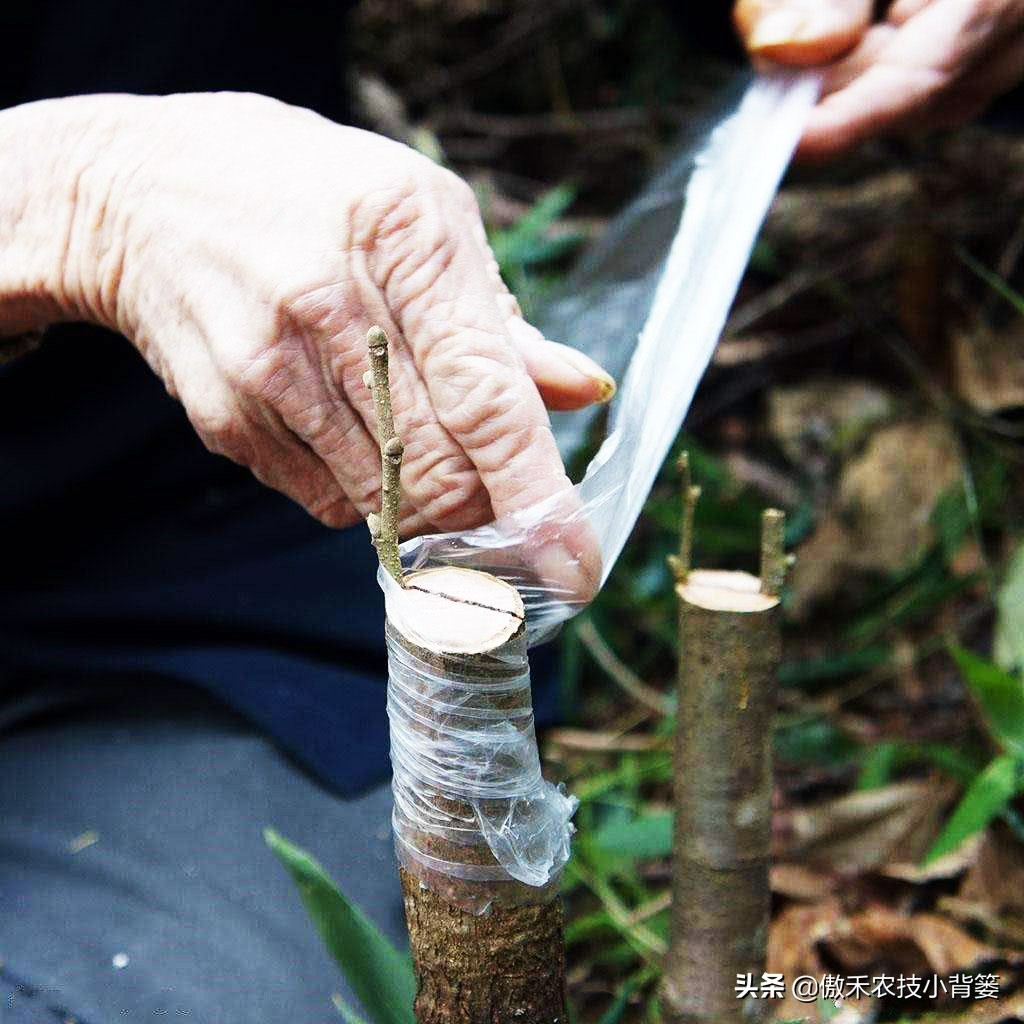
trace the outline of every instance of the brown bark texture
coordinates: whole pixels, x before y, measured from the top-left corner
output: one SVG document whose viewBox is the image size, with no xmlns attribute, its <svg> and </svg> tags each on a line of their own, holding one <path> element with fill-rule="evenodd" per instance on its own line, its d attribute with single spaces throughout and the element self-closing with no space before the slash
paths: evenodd
<svg viewBox="0 0 1024 1024">
<path fill-rule="evenodd" d="M 749 973 L 758 978 L 764 969 L 770 903 L 769 872 L 772 782 L 771 750 L 774 685 L 780 653 L 777 600 L 765 608 L 742 611 L 705 608 L 688 600 L 686 580 L 678 585 L 681 652 L 678 682 L 678 723 L 674 769 L 675 810 L 672 932 L 662 988 L 663 1016 L 674 1024 L 723 1024 L 761 1019 L 761 1002 L 735 999 L 736 975 Z M 727 574 L 743 577 L 756 590 L 757 580 L 743 574 Z"/>
<path fill-rule="evenodd" d="M 506 905 L 496 900 L 484 914 L 473 914 L 449 902 L 443 895 L 426 888 L 404 869 L 400 869 L 406 916 L 417 979 L 415 1011 L 418 1024 L 562 1024 L 566 1020 L 564 1000 L 565 964 L 562 905 L 557 893 L 541 904 Z"/>
</svg>

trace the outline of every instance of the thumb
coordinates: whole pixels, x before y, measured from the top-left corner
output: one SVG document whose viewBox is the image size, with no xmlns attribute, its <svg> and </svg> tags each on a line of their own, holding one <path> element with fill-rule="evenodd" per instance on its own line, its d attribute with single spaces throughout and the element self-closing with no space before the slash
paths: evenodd
<svg viewBox="0 0 1024 1024">
<path fill-rule="evenodd" d="M 733 12 L 734 23 L 750 55 L 789 65 L 809 66 L 830 62 L 844 55 L 860 41 L 870 24 L 873 4 L 870 0 L 738 0 Z"/>
</svg>

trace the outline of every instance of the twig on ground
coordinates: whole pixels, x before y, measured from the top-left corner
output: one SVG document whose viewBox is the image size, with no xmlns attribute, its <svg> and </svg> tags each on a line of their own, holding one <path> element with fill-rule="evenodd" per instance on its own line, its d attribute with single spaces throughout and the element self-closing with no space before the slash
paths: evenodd
<svg viewBox="0 0 1024 1024">
<path fill-rule="evenodd" d="M 590 619 L 585 617 L 576 628 L 576 636 L 591 655 L 600 668 L 622 689 L 635 700 L 661 715 L 670 715 L 675 707 L 671 698 L 646 683 L 632 670 L 622 662 L 601 636 Z"/>
</svg>

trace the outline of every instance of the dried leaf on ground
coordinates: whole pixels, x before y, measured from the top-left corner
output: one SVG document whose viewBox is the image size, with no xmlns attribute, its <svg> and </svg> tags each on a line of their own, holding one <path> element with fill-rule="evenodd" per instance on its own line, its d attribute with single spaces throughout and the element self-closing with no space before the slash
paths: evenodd
<svg viewBox="0 0 1024 1024">
<path fill-rule="evenodd" d="M 953 338 L 954 377 L 960 397 L 980 413 L 991 415 L 1024 406 L 1024 319 L 1016 319 L 1002 329 L 995 329 L 986 323 L 976 322 L 969 327 L 956 333 Z"/>
<path fill-rule="evenodd" d="M 1007 670 L 1024 671 L 1024 542 L 1021 542 L 1011 560 L 997 598 L 998 616 L 996 625 L 994 650 L 996 661 Z M 1021 364 L 1024 368 L 1024 359 Z"/>
<path fill-rule="evenodd" d="M 1004 959 L 1003 954 L 997 949 L 977 940 L 947 918 L 937 914 L 918 914 L 905 919 L 905 929 L 907 936 L 919 947 L 932 971 L 941 976 L 971 968 L 985 961 Z"/>
<path fill-rule="evenodd" d="M 1006 1022 L 1024 1020 L 1024 992 L 1019 992 L 999 1000 L 982 1000 L 975 1003 L 965 1012 L 935 1014 L 927 1016 L 927 1024 L 1002 1024 Z"/>
<path fill-rule="evenodd" d="M 961 471 L 956 437 L 946 422 L 937 418 L 927 418 L 885 427 L 874 434 L 862 454 L 846 467 L 840 480 L 838 498 L 840 512 L 851 527 L 857 545 L 851 553 L 854 562 L 859 568 L 886 571 L 899 569 L 921 554 L 935 537 L 930 521 L 938 499 L 960 479 Z"/>
<path fill-rule="evenodd" d="M 1024 915 L 1024 850 L 1019 841 L 1008 835 L 1003 828 L 991 828 L 982 838 L 974 865 L 968 873 L 959 891 L 959 897 L 986 904 L 996 911 L 1011 911 Z"/>
<path fill-rule="evenodd" d="M 778 855 L 812 865 L 823 865 L 839 870 L 869 870 L 897 862 L 915 861 L 920 858 L 938 833 L 954 791 L 951 786 L 931 781 L 912 781 L 854 793 L 813 806 L 792 808 L 777 815 Z"/>
<path fill-rule="evenodd" d="M 907 975 L 947 977 L 955 973 L 969 972 L 982 964 L 1019 964 L 1021 957 L 1016 953 L 981 942 L 946 917 L 934 913 L 904 914 L 886 905 L 875 903 L 856 913 L 847 914 L 838 898 L 829 898 L 813 904 L 795 904 L 784 909 L 773 921 L 769 937 L 767 969 L 792 979 L 804 974 L 819 978 L 838 969 L 845 974 L 874 977 Z M 806 1017 L 809 1007 L 788 995 L 773 1014 L 776 1021 Z M 869 1000 L 859 1000 L 857 1007 L 861 1014 L 870 1009 Z"/>
<path fill-rule="evenodd" d="M 937 902 L 937 909 L 964 925 L 976 930 L 988 941 L 1003 946 L 1015 949 L 1024 949 L 1024 915 L 1017 915 L 1007 912 L 1001 914 L 995 911 L 986 903 L 970 901 L 956 896 L 943 896 Z"/>
<path fill-rule="evenodd" d="M 918 884 L 939 880 L 954 878 L 964 873 L 976 862 L 983 838 L 983 833 L 978 833 L 964 841 L 954 850 L 926 864 L 921 864 L 914 862 L 897 862 L 886 865 L 880 869 L 880 873 L 887 877 Z"/>
<path fill-rule="evenodd" d="M 780 974 L 790 981 L 802 975 L 808 975 L 819 978 L 825 973 L 825 965 L 818 950 L 818 943 L 831 935 L 843 911 L 839 900 L 831 898 L 815 904 L 798 904 L 784 909 L 771 923 L 767 951 L 767 971 Z M 786 996 L 773 1011 L 774 1020 L 792 1020 L 807 1016 L 807 1005 L 796 1000 L 787 987 Z"/>
<path fill-rule="evenodd" d="M 813 869 L 803 864 L 781 862 L 773 864 L 771 868 L 770 883 L 772 892 L 790 899 L 806 902 L 813 902 L 823 899 L 832 893 L 838 884 L 838 879 L 833 872 Z"/>
<path fill-rule="evenodd" d="M 946 917 L 932 913 L 905 915 L 877 903 L 859 913 L 837 920 L 830 934 L 822 939 L 829 955 L 847 972 L 946 976 L 972 969 L 983 962 L 1019 962 L 1019 955 L 980 942 Z"/>
<path fill-rule="evenodd" d="M 797 466 L 804 466 L 809 458 L 824 452 L 830 455 L 841 455 L 851 450 L 871 429 L 895 415 L 898 403 L 894 394 L 872 383 L 860 381 L 820 379 L 797 385 L 772 389 L 768 396 L 768 426 L 770 434 L 789 459 Z"/>
<path fill-rule="evenodd" d="M 792 612 L 799 618 L 814 604 L 836 593 L 845 584 L 851 571 L 892 574 L 922 555 L 936 538 L 931 518 L 940 498 L 961 478 L 956 436 L 946 422 L 933 416 L 882 427 L 873 434 L 861 453 L 849 461 L 842 471 L 831 512 L 799 551 L 791 582 L 793 590 Z"/>
<path fill-rule="evenodd" d="M 830 516 L 825 518 L 814 532 L 799 548 L 794 567 L 790 575 L 790 600 L 787 612 L 796 621 L 803 619 L 814 606 L 830 597 L 841 587 L 846 576 L 849 560 L 849 555 L 854 543 L 850 532 L 837 517 Z"/>
</svg>

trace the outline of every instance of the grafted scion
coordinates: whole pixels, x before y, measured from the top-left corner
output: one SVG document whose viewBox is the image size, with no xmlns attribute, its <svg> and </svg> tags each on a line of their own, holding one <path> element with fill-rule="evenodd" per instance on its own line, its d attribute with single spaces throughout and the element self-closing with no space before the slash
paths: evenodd
<svg viewBox="0 0 1024 1024">
<path fill-rule="evenodd" d="M 401 492 L 400 475 L 404 449 L 403 443 L 396 433 L 391 398 L 389 376 L 388 339 L 382 328 L 373 325 L 367 335 L 370 369 L 364 376 L 363 381 L 370 389 L 374 400 L 378 440 L 381 452 L 381 501 L 379 513 L 371 513 L 367 518 L 368 527 L 381 564 L 399 584 L 403 586 L 403 572 L 398 550 L 398 540 Z"/>
</svg>

